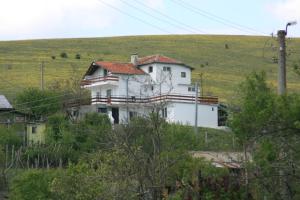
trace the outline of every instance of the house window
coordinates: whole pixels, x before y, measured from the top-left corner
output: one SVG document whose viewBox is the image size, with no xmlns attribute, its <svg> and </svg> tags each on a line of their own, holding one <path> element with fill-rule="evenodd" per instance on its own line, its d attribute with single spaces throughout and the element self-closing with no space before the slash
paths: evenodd
<svg viewBox="0 0 300 200">
<path fill-rule="evenodd" d="M 148 68 L 148 73 L 152 73 L 153 72 L 153 68 L 154 67 L 150 66 Z"/>
<path fill-rule="evenodd" d="M 163 108 L 162 111 L 162 116 L 163 118 L 167 118 L 167 108 Z"/>
<path fill-rule="evenodd" d="M 212 107 L 212 111 L 214 111 L 214 107 Z"/>
<path fill-rule="evenodd" d="M 112 93 L 111 89 L 108 89 L 106 92 L 106 97 L 109 98 L 111 97 L 111 93 Z"/>
<path fill-rule="evenodd" d="M 195 87 L 188 87 L 188 91 L 191 92 L 195 92 Z"/>
<path fill-rule="evenodd" d="M 98 92 L 96 94 L 96 98 L 99 99 L 101 95 L 100 94 L 102 93 Z"/>
<path fill-rule="evenodd" d="M 36 126 L 32 126 L 32 134 L 35 134 L 37 131 L 37 127 Z"/>
<path fill-rule="evenodd" d="M 186 72 L 181 72 L 181 77 L 184 78 L 186 77 Z"/>
<path fill-rule="evenodd" d="M 154 86 L 152 84 L 151 86 L 151 90 L 153 91 L 154 90 Z"/>
<path fill-rule="evenodd" d="M 164 66 L 163 69 L 163 71 L 171 72 L 171 68 L 166 66 Z"/>
<path fill-rule="evenodd" d="M 104 76 L 107 76 L 108 72 L 105 68 L 104 71 Z"/>
<path fill-rule="evenodd" d="M 136 117 L 137 117 L 137 112 L 130 111 L 129 114 L 129 116 L 130 120 L 131 120 Z"/>
<path fill-rule="evenodd" d="M 98 109 L 98 113 L 101 113 L 106 114 L 107 112 L 107 108 L 99 107 Z"/>
</svg>

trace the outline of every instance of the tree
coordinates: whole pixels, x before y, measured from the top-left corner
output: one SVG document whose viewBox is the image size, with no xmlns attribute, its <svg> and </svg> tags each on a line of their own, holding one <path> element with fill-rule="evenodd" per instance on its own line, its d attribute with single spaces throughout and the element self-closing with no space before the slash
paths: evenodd
<svg viewBox="0 0 300 200">
<path fill-rule="evenodd" d="M 60 99 L 62 95 L 59 95 L 55 92 L 48 90 L 43 91 L 36 88 L 28 88 L 23 91 L 17 95 L 16 100 L 16 109 L 21 111 L 30 115 L 35 119 L 40 119 L 50 115 L 58 111 L 61 107 L 61 103 Z"/>
<path fill-rule="evenodd" d="M 299 151 L 297 151 L 300 137 L 299 133 L 300 109 L 300 98 L 299 94 L 292 94 L 281 96 L 276 96 L 266 83 L 266 78 L 264 73 L 252 73 L 241 86 L 239 102 L 233 107 L 239 108 L 232 112 L 230 125 L 240 142 L 244 145 L 246 154 L 250 152 L 253 156 L 254 162 L 248 164 L 247 168 L 251 174 L 253 178 L 248 181 L 253 190 L 255 184 L 260 192 L 255 194 L 257 198 L 269 197 L 272 199 L 289 199 L 296 198 L 300 186 L 299 179 L 295 174 L 299 172 Z M 279 185 L 278 189 L 273 187 L 275 184 Z"/>
</svg>

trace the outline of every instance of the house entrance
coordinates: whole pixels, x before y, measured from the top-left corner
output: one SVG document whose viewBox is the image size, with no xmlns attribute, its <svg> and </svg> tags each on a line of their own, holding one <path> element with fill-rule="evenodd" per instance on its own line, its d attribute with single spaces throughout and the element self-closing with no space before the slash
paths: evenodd
<svg viewBox="0 0 300 200">
<path fill-rule="evenodd" d="M 112 116 L 114 119 L 114 124 L 119 124 L 119 108 L 112 108 Z"/>
</svg>

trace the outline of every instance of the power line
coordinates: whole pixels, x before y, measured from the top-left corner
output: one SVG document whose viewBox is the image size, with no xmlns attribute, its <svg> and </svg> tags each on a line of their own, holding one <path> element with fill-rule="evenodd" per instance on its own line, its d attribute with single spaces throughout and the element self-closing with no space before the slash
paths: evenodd
<svg viewBox="0 0 300 200">
<path fill-rule="evenodd" d="M 238 30 L 245 32 L 251 33 L 251 34 L 255 33 L 259 33 L 265 35 L 269 35 L 267 34 L 262 32 L 246 26 L 236 23 L 224 18 L 220 17 L 216 15 L 200 9 L 186 2 L 184 2 L 181 0 L 170 0 L 177 4 L 195 13 L 211 20 L 222 24 Z"/>
<path fill-rule="evenodd" d="M 42 104 L 44 105 L 35 106 L 31 107 L 31 109 L 33 108 L 37 108 L 50 105 L 56 104 L 56 102 L 52 102 L 54 103 Z M 14 110 L 10 111 L 2 112 L 1 111 L 0 116 L 3 114 L 12 113 L 16 111 Z M 91 99 L 89 98 L 78 97 L 76 98 L 71 98 L 70 100 L 86 99 Z M 15 109 L 18 111 L 24 111 L 29 109 L 27 108 L 23 108 L 25 109 Z"/>
<path fill-rule="evenodd" d="M 148 25 L 153 27 L 163 32 L 170 34 L 172 34 L 172 33 L 160 27 L 155 25 L 140 18 L 136 17 L 133 15 L 129 14 L 129 13 L 122 10 L 110 4 L 103 1 L 103 0 L 99 0 L 97 1 L 119 12 L 123 14 L 124 15 L 128 16 L 136 20 Z"/>
<path fill-rule="evenodd" d="M 142 11 L 137 7 L 123 0 L 119 0 L 121 1 L 125 4 L 132 8 L 133 8 L 138 11 L 149 16 L 154 18 L 158 20 L 172 25 L 176 27 L 182 28 L 186 30 L 195 34 L 198 34 L 198 32 L 207 34 L 208 33 L 201 30 L 196 30 L 196 29 L 181 22 L 180 22 L 177 20 L 166 15 L 159 11 L 148 6 L 143 3 L 140 2 L 136 0 L 133 0 L 136 2 L 144 7 L 145 7 L 152 10 L 169 19 L 170 20 L 163 19 L 165 18 L 160 18 L 144 10 Z M 177 24 L 176 24 L 172 22 L 177 22 Z M 181 25 L 178 25 L 179 24 Z M 186 28 L 187 27 L 189 28 Z"/>
</svg>

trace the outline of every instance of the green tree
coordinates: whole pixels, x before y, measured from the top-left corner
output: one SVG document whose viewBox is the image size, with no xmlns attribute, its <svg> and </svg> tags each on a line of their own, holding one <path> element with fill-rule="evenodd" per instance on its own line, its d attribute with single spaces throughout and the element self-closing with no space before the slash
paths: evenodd
<svg viewBox="0 0 300 200">
<path fill-rule="evenodd" d="M 23 91 L 17 95 L 16 100 L 16 109 L 28 114 L 32 115 L 35 119 L 40 119 L 56 112 L 61 109 L 61 103 L 60 99 L 62 95 L 58 95 L 57 93 L 50 91 L 47 90 L 43 91 L 36 88 L 28 88 Z"/>
<path fill-rule="evenodd" d="M 237 108 L 232 114 L 230 124 L 232 129 L 241 143 L 245 146 L 245 152 L 253 154 L 253 163 L 249 163 L 246 172 L 247 177 L 247 171 L 252 172 L 253 180 L 249 179 L 249 183 L 253 190 L 260 191 L 253 194 L 259 199 L 265 196 L 274 199 L 291 199 L 299 196 L 298 192 L 300 185 L 296 173 L 299 173 L 299 151 L 296 150 L 299 143 L 299 132 L 300 130 L 298 125 L 300 120 L 300 98 L 299 94 L 292 94 L 280 96 L 275 95 L 267 85 L 264 72 L 260 74 L 252 73 L 241 86 L 239 102 L 233 107 Z M 276 183 L 279 187 L 273 188 Z"/>
</svg>

